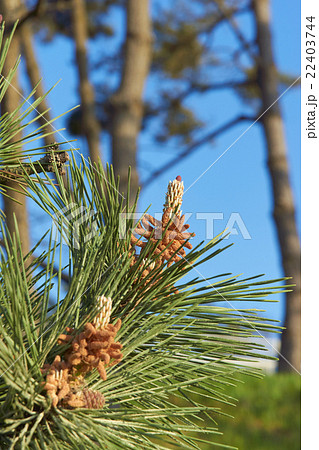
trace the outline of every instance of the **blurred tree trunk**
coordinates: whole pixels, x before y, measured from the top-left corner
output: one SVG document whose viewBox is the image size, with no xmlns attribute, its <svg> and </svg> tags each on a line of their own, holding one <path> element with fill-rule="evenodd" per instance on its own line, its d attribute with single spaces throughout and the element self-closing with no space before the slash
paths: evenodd
<svg viewBox="0 0 319 450">
<path fill-rule="evenodd" d="M 9 195 L 17 201 L 15 201 L 3 196 L 4 204 L 4 210 L 6 217 L 6 222 L 10 233 L 14 233 L 15 229 L 14 220 L 14 214 L 19 228 L 22 250 L 24 254 L 28 253 L 30 247 L 29 236 L 28 218 L 25 195 L 21 192 L 17 192 L 18 187 L 16 183 L 8 181 L 7 185 Z M 16 73 L 1 103 L 1 112 L 2 116 L 6 112 L 11 112 L 16 109 L 21 101 L 21 90 L 18 79 L 18 74 Z M 0 0 L 0 6 L 2 15 L 7 24 L 12 24 L 19 16 L 19 0 Z M 9 71 L 15 64 L 20 52 L 18 34 L 14 34 L 3 71 L 4 78 L 7 76 Z M 23 136 L 15 135 L 15 141 L 19 140 Z M 17 152 L 17 159 L 20 157 Z"/>
<path fill-rule="evenodd" d="M 112 108 L 112 125 L 111 129 L 112 143 L 112 158 L 115 174 L 120 176 L 120 192 L 126 192 L 128 167 L 131 166 L 131 192 L 134 196 L 137 190 L 139 181 L 136 166 L 136 158 L 137 140 L 141 127 L 143 112 L 143 95 L 144 85 L 150 69 L 152 40 L 151 23 L 148 0 L 127 0 L 126 5 L 126 36 L 124 61 L 120 85 L 117 91 L 110 100 Z"/>
<path fill-rule="evenodd" d="M 32 89 L 38 84 L 38 86 L 34 96 L 37 99 L 41 97 L 45 94 L 43 87 L 42 81 L 39 83 L 41 79 L 41 71 L 35 54 L 33 37 L 32 26 L 32 17 L 25 21 L 24 21 L 22 25 L 18 27 L 16 34 L 18 34 L 20 41 L 20 45 L 26 68 L 26 72 Z M 56 129 L 50 122 L 52 119 L 46 99 L 44 99 L 37 105 L 37 111 L 41 114 L 38 120 L 39 124 L 45 126 L 44 132 L 52 133 L 44 137 L 44 142 L 46 146 L 51 146 L 56 140 L 56 138 L 52 132 Z M 27 10 L 24 2 L 21 3 L 20 14 L 22 16 L 26 15 Z M 65 188 L 67 185 L 66 174 L 62 174 L 62 178 Z M 42 14 L 41 4 L 37 14 Z"/>
<path fill-rule="evenodd" d="M 278 235 L 281 251 L 282 260 L 285 276 L 293 277 L 292 282 L 296 284 L 292 292 L 286 294 L 286 314 L 284 326 L 286 327 L 282 335 L 281 352 L 283 356 L 279 361 L 279 370 L 291 371 L 295 368 L 300 371 L 301 336 L 300 335 L 301 327 L 300 323 L 301 313 L 300 266 L 300 243 L 296 225 L 294 201 L 289 178 L 289 171 L 283 122 L 278 101 L 271 106 L 278 98 L 277 79 L 277 72 L 273 57 L 270 26 L 270 11 L 269 0 L 253 0 L 253 7 L 257 30 L 257 42 L 259 50 L 259 74 L 258 79 L 262 97 L 263 111 L 272 106 L 263 116 L 262 120 L 268 151 L 268 166 L 271 178 L 274 198 L 274 209 L 273 213 Z"/>
<path fill-rule="evenodd" d="M 41 79 L 41 73 L 34 49 L 33 35 L 31 26 L 29 21 L 25 21 L 22 26 L 18 28 L 17 34 L 19 35 L 21 50 L 25 62 L 27 75 L 32 89 L 39 83 L 36 91 L 33 97 L 38 98 L 43 97 L 44 93 L 42 82 L 38 83 Z M 44 99 L 37 105 L 37 110 L 40 114 L 38 121 L 40 125 L 45 125 L 43 132 L 50 132 L 51 134 L 44 137 L 44 142 L 46 146 L 50 146 L 57 140 L 52 132 L 56 129 L 54 127 L 50 122 L 52 119 L 46 99 Z M 62 174 L 62 179 L 65 187 L 67 187 L 66 174 Z"/>
<path fill-rule="evenodd" d="M 26 72 L 32 89 L 39 83 L 35 94 L 35 98 L 41 98 L 44 94 L 42 83 L 39 82 L 41 78 L 41 74 L 37 59 L 34 50 L 33 35 L 30 24 L 27 20 L 18 30 L 18 34 L 20 39 L 22 55 L 23 55 L 26 67 Z M 51 117 L 46 100 L 45 98 L 37 107 L 37 111 L 41 114 L 39 121 L 40 125 L 45 125 L 47 132 L 51 132 L 54 129 L 50 123 Z M 54 135 L 52 134 L 48 136 L 45 136 L 44 141 L 47 146 L 51 145 L 55 140 Z"/>
<path fill-rule="evenodd" d="M 78 72 L 79 80 L 79 89 L 81 101 L 81 116 L 82 128 L 87 141 L 90 157 L 93 163 L 98 163 L 101 157 L 100 144 L 100 126 L 95 113 L 95 99 L 94 90 L 89 80 L 88 74 L 87 55 L 87 15 L 84 0 L 72 0 L 71 10 L 73 30 L 76 52 L 76 68 Z"/>
</svg>

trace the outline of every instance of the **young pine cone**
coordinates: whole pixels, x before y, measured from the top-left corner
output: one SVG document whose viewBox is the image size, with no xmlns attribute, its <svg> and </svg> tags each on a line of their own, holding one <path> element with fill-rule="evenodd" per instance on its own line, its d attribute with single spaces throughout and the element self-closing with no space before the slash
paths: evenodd
<svg viewBox="0 0 319 450">
<path fill-rule="evenodd" d="M 105 403 L 105 399 L 103 395 L 98 391 L 90 389 L 83 389 L 83 395 L 84 407 L 90 409 L 102 409 Z"/>
<path fill-rule="evenodd" d="M 63 400 L 63 406 L 67 408 L 79 408 L 96 409 L 102 409 L 105 403 L 105 399 L 103 395 L 98 391 L 90 389 L 84 388 L 83 390 L 75 393 L 70 393 L 68 397 Z"/>
</svg>

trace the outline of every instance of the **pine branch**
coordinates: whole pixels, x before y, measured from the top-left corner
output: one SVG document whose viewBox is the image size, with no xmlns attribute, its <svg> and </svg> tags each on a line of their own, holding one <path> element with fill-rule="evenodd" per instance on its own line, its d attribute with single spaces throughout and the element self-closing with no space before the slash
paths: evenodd
<svg viewBox="0 0 319 450">
<path fill-rule="evenodd" d="M 61 177 L 57 175 L 58 189 L 47 174 L 44 181 L 36 172 L 34 177 L 27 177 L 29 195 L 51 218 L 68 205 L 66 217 L 62 217 L 65 231 L 72 238 L 75 230 L 70 209 L 72 204 L 75 211 L 95 210 L 94 221 L 98 231 L 88 238 L 89 222 L 82 222 L 75 245 L 73 239 L 69 240 L 69 262 L 72 272 L 67 292 L 61 292 L 61 252 L 58 278 L 53 274 L 55 250 L 61 247 L 52 234 L 48 251 L 29 266 L 26 275 L 21 268 L 18 231 L 12 239 L 5 236 L 5 253 L 1 249 L 0 332 L 0 374 L 4 375 L 0 389 L 0 422 L 8 444 L 23 442 L 47 449 L 53 445 L 75 447 L 81 438 L 84 447 L 95 449 L 111 446 L 118 448 L 163 448 L 173 442 L 183 448 L 199 448 L 196 443 L 205 442 L 213 446 L 212 437 L 202 440 L 193 433 L 218 433 L 217 428 L 208 429 L 196 420 L 202 413 L 217 419 L 218 408 L 207 406 L 207 398 L 224 403 L 233 401 L 227 396 L 227 384 L 236 382 L 236 374 L 257 372 L 243 366 L 249 360 L 260 359 L 264 346 L 256 342 L 256 335 L 267 330 L 278 332 L 278 327 L 258 314 L 259 310 L 245 310 L 219 306 L 222 302 L 265 301 L 270 294 L 285 291 L 286 287 L 276 286 L 279 280 L 261 281 L 254 278 L 239 280 L 229 274 L 210 276 L 207 287 L 197 278 L 183 283 L 182 277 L 206 261 L 218 255 L 223 250 L 217 247 L 222 240 L 218 237 L 204 246 L 191 247 L 180 210 L 183 188 L 180 177 L 169 184 L 162 219 L 163 237 L 157 242 L 151 229 L 159 225 L 149 214 L 142 223 L 145 230 L 136 226 L 136 230 L 144 243 L 139 254 L 129 231 L 124 239 L 119 238 L 120 214 L 135 211 L 124 205 L 120 196 L 115 194 L 116 184 L 113 172 L 109 169 L 106 177 L 102 164 L 93 168 L 85 164 L 83 157 L 79 166 L 72 155 L 69 167 L 73 195 L 63 188 Z M 54 280 L 58 281 L 56 307 L 51 306 L 49 300 Z M 172 208 L 176 208 L 177 221 L 165 225 Z M 35 270 L 44 258 L 48 264 L 40 273 Z M 101 196 L 95 183 L 97 176 L 105 194 Z M 183 248 L 191 250 L 185 255 L 179 246 L 184 241 Z M 184 400 L 174 405 L 173 395 Z M 133 219 L 127 223 L 128 230 L 134 227 Z M 154 437 L 161 441 L 161 445 L 154 444 Z"/>
<path fill-rule="evenodd" d="M 248 42 L 243 34 L 240 29 L 235 19 L 234 18 L 234 14 L 233 14 L 224 7 L 223 2 L 218 1 L 217 0 L 216 5 L 223 19 L 228 22 L 241 45 L 242 49 L 245 50 L 253 61 L 256 61 L 256 55 L 253 53 L 252 48 L 253 43 Z M 251 6 L 250 9 L 251 11 Z"/>
<path fill-rule="evenodd" d="M 212 132 L 208 133 L 207 135 L 200 139 L 196 141 L 188 147 L 176 157 L 172 160 L 158 169 L 153 172 L 146 180 L 143 184 L 143 187 L 149 186 L 154 180 L 171 168 L 180 163 L 182 159 L 188 156 L 197 150 L 203 145 L 215 138 L 221 134 L 229 130 L 229 129 L 243 121 L 253 121 L 256 119 L 254 117 L 244 116 L 238 116 L 237 118 L 233 119 Z"/>
<path fill-rule="evenodd" d="M 234 7 L 230 7 L 226 10 L 226 14 L 222 11 L 221 11 L 219 7 L 219 12 L 217 15 L 215 12 L 215 19 L 207 26 L 203 29 L 201 31 L 208 33 L 213 32 L 211 31 L 215 30 L 218 25 L 223 25 L 224 22 L 228 20 L 228 17 L 237 17 L 241 15 L 251 11 L 251 7 L 249 3 L 248 4 L 241 7 L 242 8 Z M 215 1 L 215 5 L 216 7 L 216 3 Z"/>
<path fill-rule="evenodd" d="M 70 159 L 66 151 L 58 151 L 58 145 L 56 145 L 48 148 L 52 150 L 50 154 L 49 151 L 44 157 L 32 163 L 22 163 L 18 166 L 9 165 L 0 167 L 0 183 L 5 184 L 9 180 L 15 180 L 26 175 L 32 175 L 36 173 L 51 172 L 55 173 L 57 172 L 61 175 L 65 174 L 64 164 Z"/>
<path fill-rule="evenodd" d="M 234 400 L 227 395 L 227 386 L 236 382 L 236 375 L 243 373 L 259 374 L 255 369 L 244 367 L 247 362 L 270 357 L 261 354 L 266 348 L 255 340 L 266 331 L 280 332 L 276 322 L 260 316 L 261 309 L 236 309 L 232 304 L 248 301 L 265 302 L 270 295 L 288 291 L 283 279 L 262 282 L 254 277 L 240 280 L 230 274 L 215 274 L 208 278 L 182 280 L 185 275 L 195 272 L 200 275 L 197 267 L 215 257 L 229 246 L 219 248 L 222 239 L 218 236 L 205 245 L 199 244 L 194 249 L 189 241 L 192 235 L 181 211 L 183 184 L 180 175 L 168 185 L 162 218 L 158 220 L 146 213 L 137 225 L 131 217 L 136 210 L 137 196 L 133 205 L 118 194 L 120 179 L 116 181 L 112 168 L 104 169 L 101 162 L 94 167 L 87 164 L 83 155 L 78 165 L 73 153 L 68 167 L 70 188 L 64 187 L 61 175 L 69 156 L 54 143 L 40 160 L 27 163 L 17 161 L 15 155 L 21 148 L 22 140 L 7 144 L 25 127 L 22 123 L 25 113 L 14 119 L 19 109 L 13 115 L 2 117 L 2 165 L 0 177 L 25 183 L 24 191 L 54 222 L 55 227 L 41 237 L 29 254 L 23 257 L 21 235 L 16 221 L 13 234 L 0 217 L 0 230 L 3 242 L 0 252 L 0 413 L 1 443 L 7 448 L 89 448 L 162 449 L 173 444 L 179 448 L 199 448 L 202 442 L 214 447 L 210 435 L 218 433 L 217 428 L 206 427 L 204 421 L 197 421 L 203 416 L 216 418 L 219 408 L 208 406 L 207 399 L 226 404 Z M 183 152 L 184 157 L 238 122 L 252 119 L 241 116 L 194 143 Z M 48 248 L 39 257 L 33 256 L 49 233 Z M 70 280 L 65 291 L 61 285 L 65 266 L 69 269 Z M 126 232 L 121 236 L 123 213 L 126 221 Z M 63 251 L 62 243 L 67 243 L 67 255 Z M 173 395 L 184 402 L 174 403 Z M 50 172 L 56 173 L 56 180 L 51 179 Z M 37 129 L 29 138 L 40 135 Z"/>
<path fill-rule="evenodd" d="M 252 79 L 247 79 L 241 82 L 234 82 L 228 81 L 219 83 L 205 84 L 191 82 L 189 87 L 183 91 L 180 95 L 170 98 L 169 101 L 171 103 L 181 103 L 190 96 L 194 94 L 198 94 L 205 93 L 212 91 L 227 89 L 232 89 L 236 90 L 242 88 L 248 88 L 256 84 L 256 80 Z M 146 112 L 146 116 L 144 120 L 157 115 L 161 113 L 166 111 L 170 107 L 165 104 L 158 107 L 150 107 Z"/>
</svg>

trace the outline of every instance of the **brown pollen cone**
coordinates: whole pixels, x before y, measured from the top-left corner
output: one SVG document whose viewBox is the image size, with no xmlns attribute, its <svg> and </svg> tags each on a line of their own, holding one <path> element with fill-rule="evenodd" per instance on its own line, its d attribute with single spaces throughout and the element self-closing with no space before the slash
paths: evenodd
<svg viewBox="0 0 319 450">
<path fill-rule="evenodd" d="M 185 248 L 192 249 L 191 243 L 187 241 L 190 237 L 194 236 L 194 233 L 190 233 L 186 231 L 189 227 L 189 224 L 184 224 L 185 216 L 178 217 L 178 215 L 174 216 L 172 208 L 168 207 L 164 212 L 162 216 L 162 222 L 147 214 L 144 216 L 135 229 L 135 233 L 145 238 L 146 241 L 139 240 L 136 239 L 135 245 L 141 248 L 146 246 L 148 241 L 154 242 L 156 246 L 153 253 L 156 255 L 160 255 L 156 262 L 156 266 L 161 265 L 168 261 L 168 266 L 171 266 L 175 262 L 177 262 L 186 256 Z"/>
<path fill-rule="evenodd" d="M 61 362 L 61 358 L 58 354 L 51 365 L 47 364 L 41 369 L 42 373 L 46 373 L 46 381 L 44 384 L 44 388 L 47 392 L 48 396 L 52 399 L 52 405 L 56 407 L 60 401 L 64 399 L 68 395 L 70 391 L 69 376 L 69 366 L 66 362 L 62 361 Z"/>
<path fill-rule="evenodd" d="M 83 331 L 76 334 L 74 328 L 66 327 L 66 334 L 61 334 L 58 339 L 58 345 L 69 344 L 69 348 L 63 352 L 62 359 L 58 354 L 52 364 L 45 364 L 42 369 L 42 373 L 46 375 L 46 382 L 44 382 L 44 388 L 47 392 L 48 396 L 52 399 L 52 405 L 56 407 L 59 404 L 67 408 L 90 408 L 97 409 L 103 407 L 105 400 L 103 396 L 100 392 L 84 388 L 85 384 L 84 375 L 96 368 L 103 380 L 106 380 L 106 368 L 117 364 L 122 358 L 122 344 L 115 341 L 115 337 L 121 326 L 121 321 L 119 318 L 114 325 L 109 323 L 112 310 L 112 301 L 110 297 L 100 296 L 98 299 L 99 311 L 92 321 L 85 324 Z"/>
<path fill-rule="evenodd" d="M 160 269 L 157 276 L 147 280 L 145 282 L 149 287 L 160 281 L 162 277 L 161 275 L 166 261 L 169 268 L 173 263 L 179 261 L 186 256 L 185 248 L 192 249 L 192 246 L 188 239 L 196 234 L 187 232 L 189 225 L 185 223 L 185 216 L 181 214 L 181 209 L 184 186 L 181 176 L 177 176 L 175 180 L 169 182 L 164 203 L 162 219 L 158 220 L 149 214 L 145 214 L 137 225 L 131 238 L 131 249 L 133 249 L 131 267 L 139 264 L 141 271 L 139 277 L 143 280 L 156 269 Z M 150 250 L 148 255 L 139 256 L 136 251 L 136 248 L 144 249 L 149 241 L 154 242 L 154 247 Z M 172 292 L 178 293 L 177 289 L 172 286 Z"/>
<path fill-rule="evenodd" d="M 106 380 L 106 366 L 112 366 L 118 363 L 123 357 L 121 350 L 123 345 L 118 342 L 115 342 L 115 336 L 121 326 L 121 321 L 119 318 L 115 325 L 107 324 L 105 328 L 99 329 L 91 323 L 87 323 L 84 328 L 84 331 L 74 337 L 71 343 L 70 349 L 66 351 L 64 356 L 65 360 L 70 367 L 75 369 L 77 373 L 84 374 L 89 372 L 96 368 L 103 380 Z M 61 343 L 63 343 L 64 334 L 60 340 Z"/>
</svg>

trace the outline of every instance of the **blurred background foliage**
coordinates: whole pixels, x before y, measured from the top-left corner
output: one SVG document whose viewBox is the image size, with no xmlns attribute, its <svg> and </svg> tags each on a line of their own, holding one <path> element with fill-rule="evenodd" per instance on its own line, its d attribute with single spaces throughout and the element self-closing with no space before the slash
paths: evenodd
<svg viewBox="0 0 319 450">
<path fill-rule="evenodd" d="M 217 421 L 221 436 L 215 436 L 216 448 L 218 444 L 240 449 L 277 450 L 299 450 L 301 441 L 300 420 L 301 409 L 300 405 L 301 389 L 301 380 L 298 375 L 289 373 L 282 373 L 278 374 L 266 374 L 263 379 L 244 376 L 237 377 L 238 382 L 234 385 L 227 387 L 227 393 L 235 399 L 233 405 L 223 405 L 223 413 L 215 422 L 202 413 L 202 419 L 207 426 L 215 426 Z M 172 397 L 172 401 L 176 404 L 181 405 L 186 404 L 180 398 Z M 220 408 L 220 403 L 209 401 L 206 405 Z M 201 450 L 210 450 L 210 445 L 202 443 Z M 198 438 L 204 437 L 204 434 L 197 433 Z M 177 448 L 172 444 L 170 448 Z"/>
<path fill-rule="evenodd" d="M 299 450 L 301 441 L 300 420 L 301 409 L 300 405 L 301 387 L 301 378 L 296 374 L 279 373 L 281 374 L 268 374 L 262 379 L 242 378 L 243 383 L 239 383 L 228 392 L 238 400 L 236 409 L 230 406 L 225 407 L 224 411 L 235 418 L 223 417 L 218 421 L 220 431 L 225 434 L 215 441 L 243 449 L 274 450 Z M 209 450 L 208 447 L 203 446 L 203 450 Z"/>
</svg>

